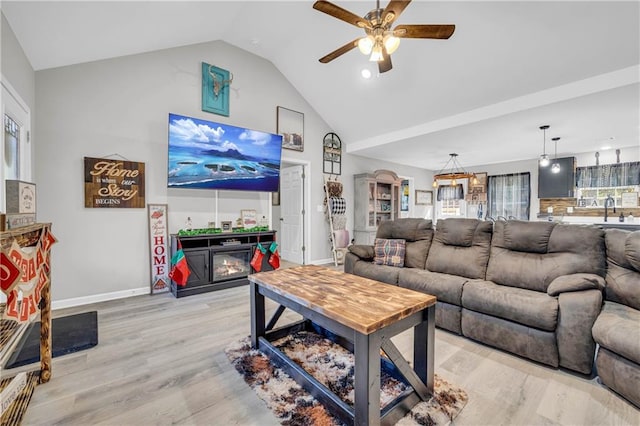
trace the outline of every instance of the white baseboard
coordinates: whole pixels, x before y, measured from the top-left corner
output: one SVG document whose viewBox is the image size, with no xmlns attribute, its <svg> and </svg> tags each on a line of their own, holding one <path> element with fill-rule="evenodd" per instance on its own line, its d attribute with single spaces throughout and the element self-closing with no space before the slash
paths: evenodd
<svg viewBox="0 0 640 426">
<path fill-rule="evenodd" d="M 52 309 L 60 309 L 67 308 L 89 304 L 119 299 L 141 295 L 145 295 L 150 294 L 150 287 L 141 287 L 143 288 L 138 288 L 113 292 L 80 297 L 60 300 L 52 302 Z"/>
</svg>

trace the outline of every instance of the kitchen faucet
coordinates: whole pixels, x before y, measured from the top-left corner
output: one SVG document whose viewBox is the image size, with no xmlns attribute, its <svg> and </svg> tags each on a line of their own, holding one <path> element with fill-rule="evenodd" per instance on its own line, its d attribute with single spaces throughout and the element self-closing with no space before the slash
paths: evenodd
<svg viewBox="0 0 640 426">
<path fill-rule="evenodd" d="M 610 196 L 612 195 L 608 195 L 604 203 L 604 222 L 608 222 L 608 209 L 609 203 L 610 201 L 613 208 L 613 212 L 614 214 L 616 213 L 615 200 Z"/>
</svg>

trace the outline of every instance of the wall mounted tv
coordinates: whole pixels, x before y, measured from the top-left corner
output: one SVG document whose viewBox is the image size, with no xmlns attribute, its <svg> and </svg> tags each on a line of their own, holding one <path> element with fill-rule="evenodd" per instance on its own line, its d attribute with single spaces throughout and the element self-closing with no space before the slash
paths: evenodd
<svg viewBox="0 0 640 426">
<path fill-rule="evenodd" d="M 283 136 L 169 113 L 168 181 L 168 187 L 173 188 L 242 190 L 272 192 L 278 192 L 282 144 Z"/>
</svg>

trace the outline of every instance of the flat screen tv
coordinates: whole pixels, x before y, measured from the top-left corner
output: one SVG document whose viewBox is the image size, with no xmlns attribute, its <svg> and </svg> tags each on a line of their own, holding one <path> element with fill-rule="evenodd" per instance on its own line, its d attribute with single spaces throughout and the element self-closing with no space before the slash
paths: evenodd
<svg viewBox="0 0 640 426">
<path fill-rule="evenodd" d="M 168 181 L 168 187 L 177 188 L 217 189 L 274 192 L 278 191 L 283 136 L 169 113 Z"/>
</svg>

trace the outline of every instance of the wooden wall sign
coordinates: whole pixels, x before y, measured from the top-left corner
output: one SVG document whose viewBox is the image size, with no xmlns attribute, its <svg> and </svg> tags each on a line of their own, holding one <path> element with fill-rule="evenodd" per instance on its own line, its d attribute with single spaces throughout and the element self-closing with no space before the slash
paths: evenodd
<svg viewBox="0 0 640 426">
<path fill-rule="evenodd" d="M 149 226 L 150 248 L 151 282 L 151 295 L 170 291 L 168 274 L 169 270 L 168 233 L 167 212 L 167 204 L 148 204 L 148 220 Z"/>
<path fill-rule="evenodd" d="M 121 160 L 84 157 L 84 174 L 85 208 L 145 208 L 145 163 Z"/>
</svg>

